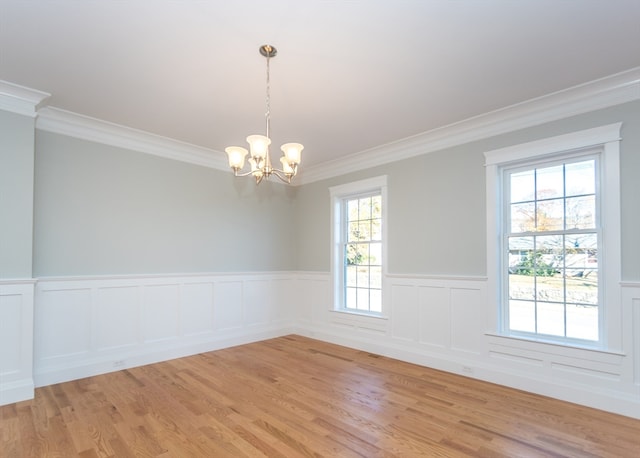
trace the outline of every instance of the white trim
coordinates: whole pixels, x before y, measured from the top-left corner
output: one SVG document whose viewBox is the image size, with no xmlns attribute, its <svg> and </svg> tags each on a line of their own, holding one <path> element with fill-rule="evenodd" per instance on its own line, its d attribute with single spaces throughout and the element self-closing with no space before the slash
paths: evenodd
<svg viewBox="0 0 640 458">
<path fill-rule="evenodd" d="M 640 99 L 640 66 L 630 70 L 490 112 L 413 136 L 311 167 L 302 167 L 296 185 L 305 184 L 417 156 L 521 129 L 530 127 Z"/>
<path fill-rule="evenodd" d="M 36 124 L 36 128 L 41 130 L 99 143 L 127 149 L 225 171 L 229 170 L 224 153 L 215 150 L 202 147 L 138 130 L 52 107 L 46 107 L 40 110 Z"/>
<path fill-rule="evenodd" d="M 0 336 L 0 341 L 7 351 L 0 353 L 0 405 L 11 403 L 33 398 L 34 392 L 33 365 L 34 311 L 34 284 L 33 279 L 18 279 L 14 280 L 3 280 L 0 284 L 0 318 L 9 322 L 2 322 L 3 332 Z"/>
<path fill-rule="evenodd" d="M 486 282 L 488 277 L 484 276 L 475 276 L 453 275 L 441 275 L 419 274 L 388 273 L 387 276 L 389 278 L 397 278 L 421 280 L 453 281 L 467 281 Z"/>
<path fill-rule="evenodd" d="M 607 125 L 543 139 L 522 144 L 507 147 L 485 152 L 486 165 L 503 165 L 525 159 L 530 159 L 536 157 L 543 157 L 546 155 L 552 155 L 561 152 L 603 145 L 609 142 L 614 142 L 620 140 L 620 134 L 622 122 Z"/>
<path fill-rule="evenodd" d="M 14 113 L 32 117 L 36 117 L 38 113 L 38 107 L 45 100 L 50 97 L 49 93 L 44 92 L 32 89 L 5 81 L 0 80 L 0 110 L 8 111 Z"/>
</svg>

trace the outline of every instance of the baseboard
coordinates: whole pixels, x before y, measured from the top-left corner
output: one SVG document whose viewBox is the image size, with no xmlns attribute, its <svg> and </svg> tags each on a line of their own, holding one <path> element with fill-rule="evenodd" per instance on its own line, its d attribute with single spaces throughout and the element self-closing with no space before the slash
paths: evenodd
<svg viewBox="0 0 640 458">
<path fill-rule="evenodd" d="M 132 351 L 111 352 L 103 357 L 96 357 L 91 360 L 81 359 L 40 368 L 34 375 L 35 387 L 40 387 L 84 378 L 155 363 L 193 355 L 251 343 L 290 334 L 293 332 L 293 327 L 286 325 L 258 329 L 253 332 L 225 332 L 201 341 L 177 345 L 171 342 L 162 343 L 150 348 L 146 347 L 140 351 Z"/>
<path fill-rule="evenodd" d="M 31 399 L 34 397 L 34 383 L 32 379 L 27 379 L 23 380 L 18 380 L 10 382 L 4 382 L 0 383 L 0 406 L 3 405 L 14 403 Z"/>
</svg>

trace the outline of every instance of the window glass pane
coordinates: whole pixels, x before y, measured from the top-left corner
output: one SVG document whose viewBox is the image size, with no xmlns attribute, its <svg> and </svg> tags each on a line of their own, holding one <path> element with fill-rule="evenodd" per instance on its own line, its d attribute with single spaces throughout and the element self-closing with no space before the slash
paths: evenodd
<svg viewBox="0 0 640 458">
<path fill-rule="evenodd" d="M 532 203 L 516 204 L 511 204 L 511 219 L 509 227 L 511 233 L 526 232 L 531 232 L 535 231 L 535 203 L 531 202 Z"/>
<path fill-rule="evenodd" d="M 511 195 L 510 202 L 512 203 L 530 201 L 534 199 L 535 182 L 534 177 L 534 170 L 510 174 L 510 191 Z"/>
<path fill-rule="evenodd" d="M 365 221 L 360 221 L 359 224 L 359 230 L 360 240 L 370 240 L 371 238 L 371 223 L 370 219 Z"/>
<path fill-rule="evenodd" d="M 358 260 L 357 264 L 360 265 L 368 265 L 369 263 L 369 244 L 365 243 L 359 243 L 361 244 L 357 244 Z"/>
<path fill-rule="evenodd" d="M 535 278 L 533 275 L 511 274 L 509 276 L 509 299 L 520 299 L 533 300 L 535 297 Z"/>
<path fill-rule="evenodd" d="M 588 194 L 595 194 L 595 161 L 593 160 L 578 162 L 565 165 L 566 196 L 572 196 Z"/>
<path fill-rule="evenodd" d="M 380 267 L 371 267 L 370 270 L 370 287 L 373 288 L 381 289 L 382 287 L 382 268 Z"/>
<path fill-rule="evenodd" d="M 372 290 L 374 289 L 370 290 L 370 309 L 372 312 L 376 312 L 381 313 L 382 311 L 382 302 L 381 291 L 379 290 Z"/>
<path fill-rule="evenodd" d="M 509 300 L 509 326 L 511 330 L 526 332 L 535 332 L 535 303 L 527 301 Z"/>
<path fill-rule="evenodd" d="M 344 264 L 347 265 L 354 265 L 356 264 L 355 260 L 357 256 L 356 248 L 354 244 L 346 244 L 344 248 Z"/>
<path fill-rule="evenodd" d="M 346 274 L 345 283 L 347 287 L 356 287 L 357 285 L 357 267 L 351 265 L 346 267 Z"/>
<path fill-rule="evenodd" d="M 361 198 L 359 201 L 359 218 L 360 220 L 369 219 L 371 218 L 371 199 L 372 198 L 369 197 L 365 198 Z"/>
<path fill-rule="evenodd" d="M 591 229 L 595 228 L 595 222 L 596 204 L 594 195 L 571 198 L 566 198 L 566 207 L 567 229 Z"/>
<path fill-rule="evenodd" d="M 358 199 L 354 199 L 352 200 L 348 200 L 347 203 L 347 208 L 348 220 L 351 221 L 356 221 L 358 218 Z"/>
<path fill-rule="evenodd" d="M 567 337 L 579 339 L 598 341 L 599 336 L 598 327 L 598 308 L 593 306 L 587 306 L 568 303 L 566 308 L 567 324 Z"/>
<path fill-rule="evenodd" d="M 382 197 L 379 195 L 372 197 L 372 205 L 371 218 L 378 218 L 378 219 L 382 217 Z"/>
<path fill-rule="evenodd" d="M 563 165 L 550 167 L 537 169 L 536 172 L 536 199 L 539 200 L 547 199 L 557 197 L 562 197 L 564 193 Z"/>
<path fill-rule="evenodd" d="M 359 226 L 358 222 L 350 222 L 348 226 L 348 230 L 347 239 L 348 242 L 352 242 L 360 240 Z"/>
<path fill-rule="evenodd" d="M 537 332 L 543 334 L 555 336 L 565 336 L 564 319 L 564 304 L 545 302 L 538 301 L 536 309 L 537 315 Z"/>
<path fill-rule="evenodd" d="M 564 199 L 553 199 L 551 200 L 540 201 L 537 203 L 536 224 L 536 231 L 558 231 L 564 229 Z"/>
<path fill-rule="evenodd" d="M 369 267 L 358 266 L 357 269 L 357 284 L 359 288 L 368 288 L 369 286 Z"/>
<path fill-rule="evenodd" d="M 357 288 L 357 307 L 355 307 L 359 310 L 369 310 L 369 289 L 363 288 Z"/>
<path fill-rule="evenodd" d="M 348 308 L 356 309 L 357 307 L 357 289 L 355 288 L 348 287 L 347 289 L 346 287 L 345 307 Z"/>
<path fill-rule="evenodd" d="M 573 302 L 583 304 L 598 305 L 598 280 L 597 271 L 587 271 L 580 269 L 566 269 L 566 298 L 567 302 Z"/>
<path fill-rule="evenodd" d="M 538 276 L 536 279 L 536 299 L 539 301 L 545 301 L 564 302 L 565 299 L 564 294 L 564 280 L 561 276 L 551 277 L 546 277 Z"/>
<path fill-rule="evenodd" d="M 381 243 L 371 243 L 369 247 L 370 247 L 370 253 L 369 264 L 372 265 L 381 265 L 382 263 L 382 247 Z"/>
<path fill-rule="evenodd" d="M 371 239 L 377 241 L 382 239 L 382 234 L 381 219 L 373 219 L 371 223 L 372 223 L 371 234 Z"/>
<path fill-rule="evenodd" d="M 535 248 L 536 252 L 534 256 L 534 260 L 536 267 L 536 275 L 549 277 L 557 275 L 563 266 L 564 250 L 564 236 L 560 235 L 548 235 L 546 236 L 539 236 L 535 237 Z"/>
<path fill-rule="evenodd" d="M 529 260 L 533 257 L 531 253 L 534 247 L 534 237 L 510 237 L 508 242 L 509 244 L 509 273 L 524 275 L 530 274 L 529 270 L 533 267 L 532 263 Z"/>
</svg>

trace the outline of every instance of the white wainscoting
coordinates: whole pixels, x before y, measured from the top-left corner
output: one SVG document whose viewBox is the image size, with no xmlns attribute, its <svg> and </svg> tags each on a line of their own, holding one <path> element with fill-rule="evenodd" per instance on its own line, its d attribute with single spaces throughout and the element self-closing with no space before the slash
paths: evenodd
<svg viewBox="0 0 640 458">
<path fill-rule="evenodd" d="M 33 366 L 33 332 L 34 280 L 30 279 L 23 280 L 0 280 L 0 405 L 12 403 L 32 398 L 34 393 Z"/>
<path fill-rule="evenodd" d="M 34 379 L 37 387 L 174 358 L 260 340 L 292 332 L 292 305 L 295 275 L 291 273 L 244 273 L 240 274 L 212 274 L 208 275 L 93 277 L 46 279 L 38 280 L 35 293 Z"/>
<path fill-rule="evenodd" d="M 35 387 L 74 379 L 288 334 L 293 332 L 334 343 L 621 414 L 640 418 L 640 282 L 621 283 L 623 312 L 621 328 L 623 346 L 621 352 L 604 352 L 508 338 L 487 332 L 493 328 L 487 297 L 487 279 L 476 277 L 437 277 L 414 275 L 388 275 L 385 280 L 385 317 L 377 318 L 332 311 L 330 274 L 322 272 L 274 272 L 266 273 L 170 275 L 39 279 L 34 290 L 32 281 L 0 282 L 0 367 L 2 404 L 32 397 Z"/>
<path fill-rule="evenodd" d="M 640 283 L 622 283 L 624 317 L 622 322 L 623 352 L 603 352 L 503 337 L 487 332 L 494 328 L 487 302 L 487 280 L 480 277 L 438 277 L 407 275 L 387 275 L 387 318 L 375 318 L 330 311 L 331 282 L 329 273 L 309 273 L 297 276 L 300 295 L 311 300 L 303 302 L 297 314 L 299 333 L 323 340 L 455 373 L 634 417 L 640 418 Z"/>
</svg>

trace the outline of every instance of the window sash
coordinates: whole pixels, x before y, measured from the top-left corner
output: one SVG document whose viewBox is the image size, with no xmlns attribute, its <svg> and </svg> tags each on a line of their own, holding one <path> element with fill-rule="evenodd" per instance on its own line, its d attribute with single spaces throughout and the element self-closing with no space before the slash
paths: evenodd
<svg viewBox="0 0 640 458">
<path fill-rule="evenodd" d="M 601 271 L 602 235 L 600 220 L 600 154 L 592 151 L 568 154 L 553 160 L 536 160 L 502 169 L 503 207 L 500 272 L 502 286 L 501 299 L 502 333 L 578 344 L 593 344 L 601 341 L 604 315 Z M 567 280 L 567 273 L 574 273 L 566 267 L 567 253 L 566 238 L 591 235 L 596 237 L 597 299 L 595 304 L 567 300 L 576 297 L 571 279 Z M 567 228 L 567 200 L 584 194 L 566 195 L 566 169 L 573 164 L 594 160 L 594 178 L 595 211 L 593 227 L 581 229 Z M 512 284 L 516 275 L 511 273 L 510 242 L 519 238 L 532 240 L 532 247 L 526 251 L 528 255 L 533 254 L 531 270 L 532 284 L 524 288 L 533 291 L 532 297 L 513 297 Z M 544 289 L 544 275 L 551 275 L 551 264 L 543 262 L 543 251 L 537 249 L 538 238 L 555 238 L 563 242 L 560 250 L 562 283 L 560 289 L 556 283 L 547 279 L 548 290 Z M 550 169 L 557 166 L 562 166 L 563 193 L 550 198 L 539 198 L 537 186 L 537 172 L 542 169 Z M 555 227 L 551 230 L 538 230 L 538 202 L 547 202 L 553 198 L 562 202 L 562 228 Z M 511 185 L 513 175 L 530 171 L 534 173 L 533 193 L 530 199 L 513 201 Z M 514 231 L 512 209 L 520 203 L 533 204 L 534 222 L 528 230 Z M 559 288 L 562 292 L 561 299 L 556 296 Z M 585 312 L 588 307 L 589 313 L 577 314 L 581 311 Z M 548 272 L 543 271 L 543 265 L 547 266 Z M 577 310 L 582 306 L 586 310 Z M 535 265 L 537 260 L 542 265 Z"/>
<path fill-rule="evenodd" d="M 378 314 L 382 313 L 382 241 L 381 234 L 385 229 L 382 225 L 382 215 L 384 211 L 381 192 L 377 191 L 344 197 L 341 201 L 341 251 L 342 255 L 341 270 L 341 289 L 342 293 L 341 308 L 346 310 Z M 373 199 L 378 197 L 381 206 L 380 213 L 374 216 L 370 213 L 360 219 L 360 214 L 355 220 L 349 216 L 349 203 L 354 201 L 359 205 L 363 199 Z M 373 239 L 373 229 L 369 232 L 367 237 L 353 239 L 350 235 L 352 223 L 363 224 L 369 222 L 372 226 L 374 220 L 378 221 L 380 226 L 380 235 L 379 240 Z M 354 247 L 355 256 L 363 258 L 349 261 L 349 247 Z M 372 251 L 379 255 L 378 263 L 372 263 L 371 256 Z"/>
</svg>

